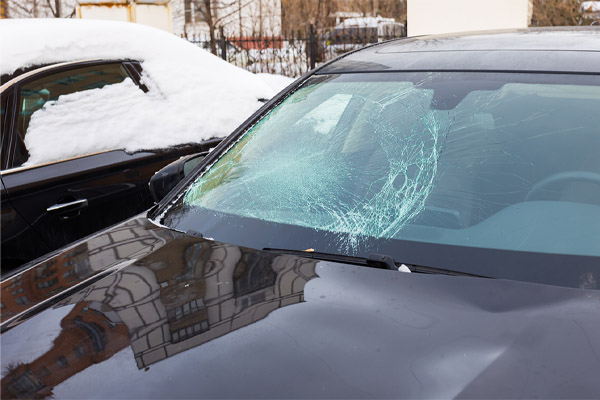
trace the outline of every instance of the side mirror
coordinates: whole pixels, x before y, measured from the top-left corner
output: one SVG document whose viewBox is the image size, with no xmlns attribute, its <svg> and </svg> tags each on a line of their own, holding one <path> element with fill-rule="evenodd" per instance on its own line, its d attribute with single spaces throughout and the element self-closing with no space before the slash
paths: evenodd
<svg viewBox="0 0 600 400">
<path fill-rule="evenodd" d="M 167 165 L 154 174 L 154 175 L 149 182 L 149 188 L 155 202 L 159 202 L 204 159 L 208 152 L 203 152 L 182 157 L 175 161 Z"/>
</svg>

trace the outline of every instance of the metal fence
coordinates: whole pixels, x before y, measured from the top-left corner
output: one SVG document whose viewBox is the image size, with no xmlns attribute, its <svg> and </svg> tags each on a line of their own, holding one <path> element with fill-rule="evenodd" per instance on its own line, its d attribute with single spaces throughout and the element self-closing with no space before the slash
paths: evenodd
<svg viewBox="0 0 600 400">
<path fill-rule="evenodd" d="M 296 77 L 300 76 L 316 66 L 347 52 L 370 44 L 405 36 L 404 30 L 389 33 L 382 35 L 377 33 L 377 29 L 354 28 L 345 30 L 339 29 L 317 31 L 312 29 L 306 32 L 292 32 L 288 34 L 274 37 L 253 36 L 249 37 L 228 38 L 220 34 L 215 40 L 216 53 L 226 61 L 255 73 L 264 73 L 279 74 L 291 77 Z M 187 40 L 210 52 L 211 42 L 209 38 L 202 36 L 192 36 Z"/>
</svg>

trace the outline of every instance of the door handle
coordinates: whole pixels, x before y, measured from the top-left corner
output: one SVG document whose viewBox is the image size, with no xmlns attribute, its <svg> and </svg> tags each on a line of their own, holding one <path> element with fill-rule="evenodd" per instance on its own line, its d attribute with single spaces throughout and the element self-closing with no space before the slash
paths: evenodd
<svg viewBox="0 0 600 400">
<path fill-rule="evenodd" d="M 85 207 L 89 204 L 87 199 L 82 199 L 69 202 L 56 204 L 51 206 L 47 208 L 47 213 L 60 213 L 72 211 L 80 209 Z"/>
</svg>

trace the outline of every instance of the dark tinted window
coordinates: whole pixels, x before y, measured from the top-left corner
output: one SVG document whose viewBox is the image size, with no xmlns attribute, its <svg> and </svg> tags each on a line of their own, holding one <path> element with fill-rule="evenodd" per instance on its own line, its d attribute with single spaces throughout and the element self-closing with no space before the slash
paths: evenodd
<svg viewBox="0 0 600 400">
<path fill-rule="evenodd" d="M 79 68 L 61 72 L 40 78 L 23 85 L 20 90 L 19 103 L 19 113 L 17 125 L 18 141 L 12 167 L 18 167 L 28 160 L 28 153 L 23 143 L 32 116 L 35 112 L 43 107 L 46 103 L 57 100 L 60 96 L 82 91 L 101 88 L 107 85 L 120 83 L 130 76 L 120 63 L 115 63 Z"/>
</svg>

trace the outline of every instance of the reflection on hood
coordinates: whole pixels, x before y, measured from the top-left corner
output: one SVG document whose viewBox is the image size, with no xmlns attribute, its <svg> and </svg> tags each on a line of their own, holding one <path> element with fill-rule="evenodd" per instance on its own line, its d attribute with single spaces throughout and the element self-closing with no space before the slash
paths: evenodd
<svg viewBox="0 0 600 400">
<path fill-rule="evenodd" d="M 52 388 L 93 364 L 104 361 L 126 347 L 131 345 L 138 368 L 143 369 L 164 359 L 262 319 L 276 309 L 304 301 L 304 285 L 315 276 L 315 261 L 281 256 L 189 237 L 182 237 L 166 244 L 156 251 L 129 266 L 102 279 L 58 303 L 55 308 L 75 304 L 74 308 L 61 322 L 61 332 L 47 352 L 32 362 L 7 365 L 8 371 L 1 383 L 3 397 L 43 398 L 52 395 Z"/>
</svg>

